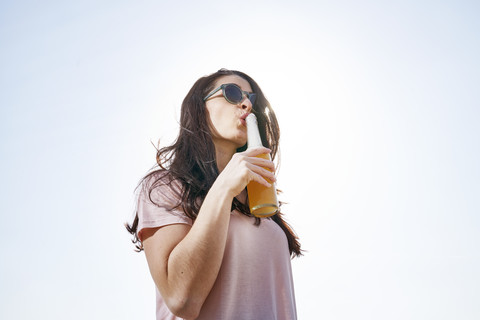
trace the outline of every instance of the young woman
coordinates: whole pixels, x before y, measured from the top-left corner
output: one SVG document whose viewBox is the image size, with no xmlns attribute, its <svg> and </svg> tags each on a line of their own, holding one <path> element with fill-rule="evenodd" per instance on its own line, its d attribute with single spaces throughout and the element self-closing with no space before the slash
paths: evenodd
<svg viewBox="0 0 480 320">
<path fill-rule="evenodd" d="M 135 219 L 126 229 L 133 234 L 138 250 L 144 250 L 152 277 L 157 289 L 157 319 L 263 319 L 296 319 L 296 309 L 290 259 L 301 254 L 300 245 L 296 236 L 279 213 L 269 218 L 255 218 L 249 212 L 246 186 L 252 180 L 268 186 L 267 179 L 275 182 L 274 163 L 255 156 L 268 152 L 274 160 L 278 148 L 279 130 L 275 115 L 257 83 L 250 76 L 238 71 L 222 69 L 217 72 L 197 80 L 182 103 L 179 135 L 173 145 L 162 148 L 157 153 L 158 167 L 143 178 L 139 188 L 137 212 Z M 246 150 L 247 134 L 245 118 L 251 112 L 256 114 L 264 147 Z"/>
</svg>

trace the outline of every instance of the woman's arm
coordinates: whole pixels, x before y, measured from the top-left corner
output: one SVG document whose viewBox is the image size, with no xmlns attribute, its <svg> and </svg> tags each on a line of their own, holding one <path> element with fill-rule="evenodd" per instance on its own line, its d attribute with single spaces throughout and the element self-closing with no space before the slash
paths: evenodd
<svg viewBox="0 0 480 320">
<path fill-rule="evenodd" d="M 274 182 L 275 178 L 272 172 L 261 167 L 265 167 L 274 171 L 274 166 L 272 161 L 254 157 L 258 155 L 269 151 L 264 148 L 256 148 L 239 154 L 235 154 L 212 186 L 206 196 L 193 226 L 178 224 L 157 228 L 145 230 L 143 244 L 151 274 L 169 309 L 176 315 L 187 319 L 196 318 L 217 277 L 223 258 L 226 242 L 232 199 L 241 192 L 250 181 L 254 180 L 265 185 L 269 185 L 264 176 Z"/>
</svg>

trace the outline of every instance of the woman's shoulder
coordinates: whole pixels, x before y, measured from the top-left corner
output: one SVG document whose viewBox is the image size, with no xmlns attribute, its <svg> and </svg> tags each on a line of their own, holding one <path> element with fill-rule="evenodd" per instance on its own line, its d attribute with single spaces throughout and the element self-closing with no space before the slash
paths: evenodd
<svg viewBox="0 0 480 320">
<path fill-rule="evenodd" d="M 170 171 L 162 169 L 158 169 L 147 174 L 141 181 L 140 186 L 144 189 L 150 190 L 170 188 L 176 191 L 180 191 L 182 185 L 180 180 L 173 175 Z"/>
<path fill-rule="evenodd" d="M 139 220 L 138 227 L 138 235 L 139 239 L 143 240 L 142 230 L 146 228 L 156 228 L 171 224 L 179 224 L 177 223 L 192 225 L 191 221 L 184 213 L 182 205 L 182 201 L 181 184 L 179 180 L 174 178 L 168 171 L 157 171 L 148 174 L 143 178 L 138 191 L 137 212 Z"/>
<path fill-rule="evenodd" d="M 138 187 L 137 194 L 138 198 L 148 199 L 157 205 L 156 200 L 162 199 L 163 201 L 166 199 L 172 200 L 177 199 L 175 200 L 181 199 L 183 187 L 181 181 L 173 176 L 168 170 L 156 170 L 149 173 L 143 178 Z"/>
</svg>

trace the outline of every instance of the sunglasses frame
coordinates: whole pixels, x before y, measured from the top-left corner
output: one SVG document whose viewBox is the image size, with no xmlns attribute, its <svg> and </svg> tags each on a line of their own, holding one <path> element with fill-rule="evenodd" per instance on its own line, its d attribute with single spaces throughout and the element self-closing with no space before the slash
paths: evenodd
<svg viewBox="0 0 480 320">
<path fill-rule="evenodd" d="M 209 93 L 203 100 L 205 101 L 209 98 L 214 94 L 220 90 L 222 90 L 223 97 L 230 103 L 236 105 L 244 101 L 245 97 L 247 97 L 252 103 L 252 97 L 254 98 L 254 102 L 251 104 L 253 105 L 255 101 L 256 97 L 256 93 L 250 93 L 246 91 L 241 90 L 241 89 L 237 84 L 233 83 L 226 83 L 228 84 L 223 84 L 218 87 Z M 230 85 L 236 87 L 242 94 L 242 99 L 238 102 L 234 102 L 227 98 L 227 97 L 225 93 L 225 88 Z"/>
</svg>

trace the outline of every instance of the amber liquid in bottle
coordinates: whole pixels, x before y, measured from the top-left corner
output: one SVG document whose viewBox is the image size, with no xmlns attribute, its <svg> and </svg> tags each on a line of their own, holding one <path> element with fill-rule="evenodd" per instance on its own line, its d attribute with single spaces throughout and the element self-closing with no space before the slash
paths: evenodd
<svg viewBox="0 0 480 320">
<path fill-rule="evenodd" d="M 268 179 L 266 179 L 271 185 L 271 187 L 267 187 L 255 181 L 250 182 L 247 186 L 247 190 L 250 210 L 253 215 L 257 217 L 268 217 L 278 213 L 278 204 L 276 188 L 274 183 Z M 253 113 L 246 117 L 248 140 L 248 148 L 258 147 L 262 145 L 256 117 Z M 261 154 L 256 157 L 270 160 L 270 154 Z"/>
</svg>

